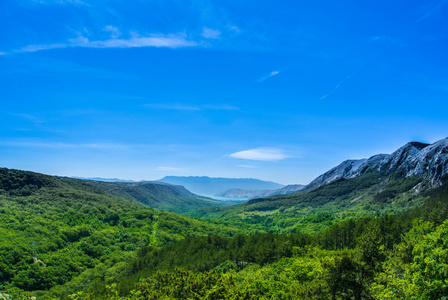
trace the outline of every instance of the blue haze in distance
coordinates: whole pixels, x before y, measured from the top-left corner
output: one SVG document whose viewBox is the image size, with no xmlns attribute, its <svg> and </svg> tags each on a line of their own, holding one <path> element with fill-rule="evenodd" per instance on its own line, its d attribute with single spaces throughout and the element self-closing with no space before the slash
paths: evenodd
<svg viewBox="0 0 448 300">
<path fill-rule="evenodd" d="M 390 153 L 411 140 L 431 143 L 448 135 L 448 0 L 305 1 L 113 0 L 1 0 L 0 8 L 0 166 L 66 176 L 118 178 L 137 180 L 156 180 L 168 175 L 255 178 L 287 184 L 306 183 L 345 159 L 363 158 L 379 153 Z"/>
</svg>

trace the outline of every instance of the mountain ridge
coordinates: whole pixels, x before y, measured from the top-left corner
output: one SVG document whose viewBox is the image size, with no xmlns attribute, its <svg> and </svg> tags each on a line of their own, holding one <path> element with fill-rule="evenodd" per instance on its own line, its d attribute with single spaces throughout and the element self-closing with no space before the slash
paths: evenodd
<svg viewBox="0 0 448 300">
<path fill-rule="evenodd" d="M 335 180 L 342 178 L 347 179 L 359 176 L 369 171 L 375 170 L 389 174 L 402 169 L 405 177 L 414 176 L 419 176 L 429 180 L 432 185 L 436 186 L 442 183 L 441 178 L 448 173 L 448 137 L 430 144 L 418 142 L 409 142 L 395 151 L 391 154 L 378 154 L 373 156 L 368 159 L 351 160 L 347 160 L 319 176 L 308 184 L 303 190 L 306 190 L 327 184 Z"/>
</svg>

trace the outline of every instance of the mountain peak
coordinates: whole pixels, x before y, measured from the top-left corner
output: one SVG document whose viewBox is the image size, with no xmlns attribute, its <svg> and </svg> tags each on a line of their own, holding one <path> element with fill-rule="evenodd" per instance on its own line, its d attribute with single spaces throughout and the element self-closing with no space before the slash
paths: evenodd
<svg viewBox="0 0 448 300">
<path fill-rule="evenodd" d="M 407 144 L 414 146 L 412 147 L 414 147 L 419 150 L 421 150 L 426 147 L 430 145 L 430 144 L 414 141 L 411 142 Z"/>
<path fill-rule="evenodd" d="M 308 189 L 322 185 L 336 180 L 342 178 L 349 178 L 353 176 L 356 172 L 368 159 L 361 159 L 359 160 L 347 160 L 338 165 L 327 172 L 321 175 L 312 181 L 305 189 Z"/>
<path fill-rule="evenodd" d="M 387 175 L 402 170 L 405 177 L 414 176 L 418 176 L 427 179 L 433 185 L 437 185 L 441 184 L 441 178 L 448 173 L 448 138 L 446 138 L 430 144 L 414 141 L 408 143 L 401 147 L 391 154 L 381 154 L 373 156 L 368 159 L 352 160 L 347 160 L 313 180 L 305 189 L 317 187 L 331 182 L 340 178 L 352 178 L 374 170 L 381 172 Z"/>
</svg>

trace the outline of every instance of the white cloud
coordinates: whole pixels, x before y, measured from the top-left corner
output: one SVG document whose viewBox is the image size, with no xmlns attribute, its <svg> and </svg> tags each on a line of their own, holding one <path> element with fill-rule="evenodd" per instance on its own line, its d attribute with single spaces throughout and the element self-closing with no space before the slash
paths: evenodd
<svg viewBox="0 0 448 300">
<path fill-rule="evenodd" d="M 153 35 L 145 37 L 134 37 L 127 39 L 120 39 L 114 38 L 106 40 L 92 41 L 85 37 L 81 36 L 74 39 L 69 39 L 67 43 L 60 43 L 41 45 L 31 45 L 23 47 L 14 52 L 34 52 L 42 50 L 46 50 L 62 48 L 80 47 L 89 48 L 127 48 L 150 47 L 163 47 L 172 48 L 191 47 L 199 45 L 196 42 L 186 39 L 185 35 L 181 34 L 176 35 Z"/>
<path fill-rule="evenodd" d="M 105 48 L 123 48 L 146 47 L 166 47 L 170 48 L 189 47 L 198 45 L 196 42 L 186 40 L 184 35 L 154 35 L 147 37 L 133 37 L 129 39 L 112 39 L 101 41 L 90 41 L 84 37 L 79 37 L 79 38 L 70 40 L 69 47 Z"/>
<path fill-rule="evenodd" d="M 142 105 L 145 107 L 158 109 L 173 110 L 197 111 L 207 109 L 210 110 L 239 110 L 239 108 L 234 106 L 228 105 L 222 104 L 224 105 L 189 105 L 183 104 L 174 103 L 170 104 L 148 104 Z"/>
<path fill-rule="evenodd" d="M 379 41 L 383 40 L 390 39 L 388 36 L 382 35 L 376 35 L 378 36 L 374 36 L 369 39 L 372 41 Z"/>
<path fill-rule="evenodd" d="M 70 4 L 77 4 L 89 6 L 90 5 L 85 2 L 80 0 L 32 0 L 30 1 L 39 4 L 48 4 L 46 5 L 57 4 L 61 5 Z"/>
<path fill-rule="evenodd" d="M 238 167 L 247 168 L 257 168 L 255 166 L 249 165 L 237 165 Z"/>
<path fill-rule="evenodd" d="M 217 110 L 239 110 L 239 108 L 231 105 L 227 105 L 223 104 L 224 105 L 207 105 L 201 106 L 206 109 Z"/>
<path fill-rule="evenodd" d="M 121 32 L 120 31 L 117 27 L 110 25 L 109 25 L 104 28 L 105 31 L 111 32 L 111 38 L 114 39 L 115 39 L 121 36 Z"/>
<path fill-rule="evenodd" d="M 39 45 L 31 45 L 25 46 L 15 51 L 16 52 L 22 53 L 23 52 L 34 52 L 42 50 L 48 50 L 53 49 L 66 48 L 70 45 L 59 43 L 55 44 Z"/>
<path fill-rule="evenodd" d="M 232 31 L 236 33 L 240 33 L 242 31 L 236 26 L 229 26 L 228 28 Z"/>
<path fill-rule="evenodd" d="M 258 80 L 260 82 L 265 81 L 265 80 L 277 75 L 281 72 L 279 71 L 273 71 L 271 72 L 267 75 L 263 77 Z"/>
<path fill-rule="evenodd" d="M 173 48 L 186 47 L 197 46 L 196 42 L 186 40 L 185 37 L 175 36 L 152 36 L 150 37 L 136 37 L 129 39 L 113 39 L 102 41 L 95 41 L 83 43 L 77 45 L 83 47 L 102 48 L 123 48 L 146 47 L 162 47 Z"/>
<path fill-rule="evenodd" d="M 193 106 L 181 104 L 174 103 L 172 104 L 148 104 L 142 105 L 149 108 L 172 110 L 177 110 L 196 111 L 200 110 L 202 109 L 198 106 Z"/>
<path fill-rule="evenodd" d="M 216 39 L 220 38 L 221 32 L 221 31 L 215 29 L 207 28 L 209 27 L 204 27 L 203 29 L 202 36 L 207 39 Z"/>
<path fill-rule="evenodd" d="M 263 161 L 276 161 L 288 158 L 288 156 L 284 154 L 284 151 L 280 149 L 274 148 L 256 148 L 252 149 L 236 152 L 232 154 L 228 155 L 233 158 L 234 158 L 250 160 Z"/>
</svg>

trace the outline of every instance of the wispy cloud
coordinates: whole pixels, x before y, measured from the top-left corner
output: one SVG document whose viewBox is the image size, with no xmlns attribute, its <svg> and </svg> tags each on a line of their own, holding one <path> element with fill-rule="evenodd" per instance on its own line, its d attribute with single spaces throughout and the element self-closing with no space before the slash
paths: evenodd
<svg viewBox="0 0 448 300">
<path fill-rule="evenodd" d="M 235 33 L 240 33 L 241 31 L 239 27 L 232 25 L 231 25 L 227 27 L 229 30 Z"/>
<path fill-rule="evenodd" d="M 442 7 L 444 4 L 448 3 L 448 0 L 443 0 L 439 2 L 435 5 L 435 6 L 427 11 L 416 21 L 417 23 L 429 17 Z"/>
<path fill-rule="evenodd" d="M 373 42 L 382 41 L 388 40 L 391 40 L 391 37 L 384 35 L 377 35 L 372 37 L 369 39 Z"/>
<path fill-rule="evenodd" d="M 202 36 L 207 39 L 216 39 L 220 38 L 221 34 L 221 31 L 215 29 L 207 28 L 209 27 L 204 27 L 202 32 Z"/>
<path fill-rule="evenodd" d="M 110 32 L 111 34 L 111 38 L 114 39 L 119 38 L 121 36 L 121 32 L 120 31 L 117 27 L 110 25 L 106 26 L 105 25 L 104 31 Z"/>
<path fill-rule="evenodd" d="M 67 149 L 74 148 L 72 149 L 80 148 L 103 149 L 107 150 L 108 149 L 124 149 L 129 147 L 123 144 L 103 143 L 82 143 L 78 144 L 70 143 L 57 142 L 53 142 L 26 140 L 20 140 L 18 141 L 0 141 L 0 145 L 4 146 L 15 147 L 45 148 Z"/>
<path fill-rule="evenodd" d="M 279 74 L 280 74 L 280 71 L 273 71 L 271 72 L 267 75 L 264 76 L 257 81 L 262 82 L 270 78 Z"/>
<path fill-rule="evenodd" d="M 184 170 L 180 168 L 170 167 L 162 166 L 157 167 L 155 170 L 160 171 L 184 171 Z"/>
<path fill-rule="evenodd" d="M 252 149 L 236 152 L 229 155 L 229 157 L 241 159 L 260 161 L 276 161 L 284 159 L 290 157 L 285 154 L 283 150 L 275 148 L 255 148 L 253 149 Z"/>
<path fill-rule="evenodd" d="M 28 2 L 30 2 L 42 5 L 43 4 L 51 5 L 52 4 L 60 5 L 71 4 L 89 5 L 85 1 L 77 0 L 28 0 Z"/>
<path fill-rule="evenodd" d="M 27 114 L 23 114 L 11 113 L 11 115 L 16 116 L 21 118 L 32 122 L 38 124 L 45 123 L 46 121 L 45 119 L 41 118 L 31 115 Z"/>
<path fill-rule="evenodd" d="M 69 39 L 67 43 L 57 43 L 51 44 L 31 45 L 25 46 L 12 52 L 20 53 L 27 52 L 34 52 L 44 50 L 79 47 L 88 48 L 127 48 L 150 47 L 161 47 L 172 48 L 191 47 L 199 45 L 194 41 L 188 40 L 184 34 L 178 34 L 176 35 L 155 35 L 140 37 L 134 37 L 127 39 L 112 38 L 107 40 L 103 40 L 91 41 L 87 38 L 82 36 L 74 39 Z M 115 28 L 110 27 L 110 31 L 114 32 L 112 34 L 118 35 L 118 31 L 114 31 Z"/>
<path fill-rule="evenodd" d="M 329 92 L 320 98 L 319 100 L 322 100 L 328 97 L 334 93 L 342 84 L 353 76 L 356 72 L 356 71 L 354 72 L 348 76 L 346 77 L 341 81 Z"/>
<path fill-rule="evenodd" d="M 204 105 L 201 107 L 205 109 L 216 110 L 239 110 L 239 108 L 235 106 L 223 104 L 224 105 Z"/>
<path fill-rule="evenodd" d="M 238 167 L 247 168 L 257 168 L 255 166 L 249 165 L 237 165 Z"/>
<path fill-rule="evenodd" d="M 144 104 L 143 107 L 151 108 L 155 109 L 172 110 L 177 110 L 192 111 L 196 111 L 201 110 L 201 108 L 197 106 L 194 106 L 182 104 L 173 103 L 171 104 Z"/>
<path fill-rule="evenodd" d="M 147 104 L 143 105 L 144 107 L 157 109 L 172 110 L 196 111 L 205 110 L 239 110 L 239 108 L 231 105 L 221 104 L 223 105 L 190 105 L 184 104 L 172 103 L 170 104 Z"/>
</svg>

